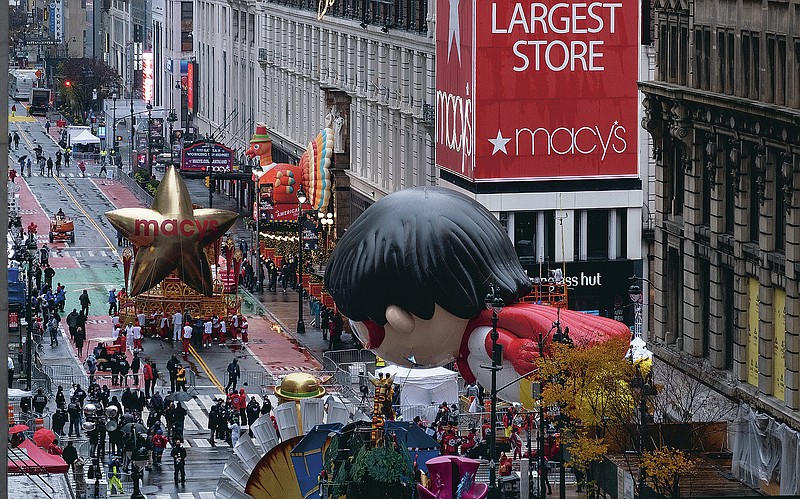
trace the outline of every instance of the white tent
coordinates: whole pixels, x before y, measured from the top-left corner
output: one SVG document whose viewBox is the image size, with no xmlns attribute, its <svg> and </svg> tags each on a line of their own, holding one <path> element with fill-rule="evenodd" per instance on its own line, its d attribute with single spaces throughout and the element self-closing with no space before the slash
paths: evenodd
<svg viewBox="0 0 800 499">
<path fill-rule="evenodd" d="M 94 135 L 88 130 L 82 130 L 78 135 L 71 138 L 71 144 L 100 144 L 100 139 Z"/>
<path fill-rule="evenodd" d="M 394 383 L 400 386 L 400 398 L 399 402 L 400 406 L 425 407 L 425 412 L 403 410 L 404 419 L 411 420 L 411 414 L 418 414 L 425 419 L 431 420 L 439 404 L 446 402 L 450 404 L 459 404 L 458 391 L 458 373 L 441 367 L 428 369 L 408 368 L 395 365 L 389 365 L 376 370 L 376 374 L 391 375 L 394 379 Z"/>
</svg>

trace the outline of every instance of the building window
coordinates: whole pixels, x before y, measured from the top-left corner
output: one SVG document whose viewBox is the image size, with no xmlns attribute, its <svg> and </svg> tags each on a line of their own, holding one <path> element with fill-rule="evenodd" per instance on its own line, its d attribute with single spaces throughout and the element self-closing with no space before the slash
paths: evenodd
<svg viewBox="0 0 800 499">
<path fill-rule="evenodd" d="M 726 94 L 733 95 L 735 90 L 734 88 L 735 68 L 735 58 L 734 35 L 731 31 L 723 29 L 718 29 L 718 48 L 720 72 L 719 74 L 720 92 Z"/>
<path fill-rule="evenodd" d="M 711 43 L 711 32 L 710 27 L 699 26 L 695 28 L 695 69 L 696 79 L 694 83 L 695 88 L 699 88 L 703 90 L 710 90 L 710 79 Z"/>
<path fill-rule="evenodd" d="M 755 32 L 742 31 L 741 35 L 742 65 L 743 84 L 741 96 L 752 99 L 757 101 L 760 97 L 760 51 L 759 34 Z"/>
<path fill-rule="evenodd" d="M 685 188 L 685 172 L 683 166 L 685 160 L 682 144 L 672 144 L 671 151 L 671 170 L 674 171 L 674 182 L 672 204 L 672 214 L 678 216 L 683 214 Z"/>
<path fill-rule="evenodd" d="M 748 158 L 749 170 L 749 218 L 748 222 L 749 234 L 749 241 L 759 243 L 759 226 L 760 208 L 758 174 L 755 167 L 755 162 L 753 158 L 755 151 L 751 150 L 749 160 Z"/>
<path fill-rule="evenodd" d="M 615 259 L 627 259 L 627 209 L 623 208 L 615 209 L 613 222 L 614 224 L 614 241 Z"/>
<path fill-rule="evenodd" d="M 667 296 L 667 309 L 666 307 L 667 319 L 666 323 L 667 329 L 667 344 L 675 344 L 681 336 L 681 332 L 683 313 L 683 267 L 678 249 L 673 248 L 669 248 L 667 256 L 667 282 L 665 288 Z"/>
<path fill-rule="evenodd" d="M 779 253 L 785 253 L 786 237 L 786 219 L 785 194 L 784 190 L 786 183 L 783 173 L 783 165 L 780 160 L 780 153 L 776 151 L 768 149 L 768 153 L 771 163 L 768 168 L 775 168 L 774 197 L 774 204 L 772 212 L 774 217 L 774 236 L 775 246 L 774 250 Z"/>
<path fill-rule="evenodd" d="M 700 259 L 699 271 L 698 276 L 699 280 L 700 302 L 701 309 L 700 314 L 701 350 L 703 358 L 708 358 L 710 351 L 710 262 L 705 259 Z"/>
<path fill-rule="evenodd" d="M 726 370 L 733 370 L 733 357 L 734 347 L 735 325 L 734 316 L 736 312 L 734 306 L 735 302 L 734 275 L 733 269 L 725 267 L 721 267 L 722 281 L 723 304 L 722 309 L 723 317 L 724 353 L 724 365 Z"/>
<path fill-rule="evenodd" d="M 250 45 L 254 45 L 255 39 L 255 26 L 256 22 L 254 14 L 249 14 L 248 23 L 248 37 Z"/>
<path fill-rule="evenodd" d="M 609 235 L 609 210 L 591 210 L 587 212 L 587 260 L 603 260 L 608 259 Z"/>
<path fill-rule="evenodd" d="M 733 236 L 735 221 L 736 191 L 739 186 L 735 184 L 733 172 L 739 167 L 730 159 L 731 151 L 737 146 L 731 145 L 725 156 L 726 159 L 724 176 L 725 180 L 723 183 L 725 187 L 724 201 L 724 218 L 725 232 Z"/>
<path fill-rule="evenodd" d="M 702 219 L 702 224 L 710 228 L 711 212 L 712 189 L 714 184 L 714 179 L 709 178 L 708 175 L 703 174 L 701 178 L 702 186 L 701 213 Z M 714 156 L 704 158 L 705 161 L 713 162 L 712 167 L 716 172 L 716 163 L 717 159 L 715 154 Z M 716 145 L 716 137 L 714 140 L 714 145 Z"/>
<path fill-rule="evenodd" d="M 776 35 L 767 35 L 767 46 L 768 68 L 770 81 L 769 86 L 771 90 L 768 101 L 780 105 L 784 105 L 786 97 L 786 85 L 785 80 L 786 73 L 783 68 L 786 68 L 786 40 L 784 36 Z"/>
<path fill-rule="evenodd" d="M 791 103 L 790 107 L 796 108 L 800 108 L 800 77 L 796 76 L 800 74 L 800 38 L 795 38 L 793 43 L 794 47 L 794 73 L 795 77 L 793 79 L 794 83 L 790 92 L 791 98 Z"/>
<path fill-rule="evenodd" d="M 658 74 L 660 79 L 670 83 L 675 83 L 686 86 L 688 72 L 689 40 L 688 11 L 667 11 L 661 10 L 657 12 L 659 27 L 658 54 L 659 67 Z"/>
<path fill-rule="evenodd" d="M 523 265 L 533 265 L 536 261 L 536 248 L 535 244 L 536 228 L 536 222 L 537 212 L 515 212 L 514 217 L 514 238 L 516 253 Z"/>
</svg>

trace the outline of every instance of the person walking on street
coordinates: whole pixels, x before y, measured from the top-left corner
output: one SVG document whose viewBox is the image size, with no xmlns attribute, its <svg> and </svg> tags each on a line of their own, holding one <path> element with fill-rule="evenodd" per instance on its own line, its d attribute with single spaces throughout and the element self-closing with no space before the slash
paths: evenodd
<svg viewBox="0 0 800 499">
<path fill-rule="evenodd" d="M 15 367 L 14 363 L 11 357 L 12 356 L 8 356 L 8 388 L 11 389 L 13 384 Z"/>
<path fill-rule="evenodd" d="M 81 407 L 79 402 L 77 398 L 73 397 L 70 402 L 67 408 L 68 415 L 70 420 L 69 432 L 69 436 L 72 437 L 73 435 L 73 429 L 74 429 L 76 437 L 80 437 L 80 430 L 79 421 L 81 414 Z"/>
<path fill-rule="evenodd" d="M 117 300 L 116 288 L 112 288 L 109 292 L 108 298 L 108 302 L 109 306 L 108 313 L 109 315 L 113 315 L 117 313 L 118 309 Z"/>
<path fill-rule="evenodd" d="M 182 443 L 179 439 L 174 441 L 174 445 L 171 451 L 171 457 L 173 458 L 174 470 L 174 484 L 177 486 L 180 480 L 181 485 L 185 485 L 185 461 L 187 454 L 185 448 L 182 447 Z"/>
<path fill-rule="evenodd" d="M 47 175 L 51 177 L 53 176 L 53 168 L 54 164 L 51 156 L 46 161 L 47 171 Z"/>
<path fill-rule="evenodd" d="M 180 311 L 176 311 L 172 317 L 173 330 L 172 341 L 176 342 L 181 340 L 181 335 L 183 323 L 183 315 Z"/>
<path fill-rule="evenodd" d="M 236 389 L 238 379 L 241 374 L 240 369 L 238 362 L 238 359 L 234 358 L 231 363 L 227 367 L 228 381 L 225 387 L 225 391 L 227 394 L 231 388 L 234 392 Z"/>
<path fill-rule="evenodd" d="M 216 447 L 215 438 L 215 434 L 216 434 L 220 419 L 224 418 L 222 403 L 222 399 L 215 399 L 215 403 L 209 411 L 209 419 L 208 426 L 211 433 L 210 437 L 209 442 L 212 447 Z"/>
<path fill-rule="evenodd" d="M 60 177 L 61 161 L 60 157 L 57 156 L 55 163 L 56 175 L 56 177 Z"/>
<path fill-rule="evenodd" d="M 81 160 L 78 165 L 78 167 L 81 173 L 81 176 L 85 177 L 86 166 L 85 161 Z"/>
<path fill-rule="evenodd" d="M 86 334 L 83 327 L 77 327 L 74 338 L 76 349 L 80 358 L 83 354 L 83 351 Z"/>
<path fill-rule="evenodd" d="M 183 355 L 188 355 L 189 351 L 189 345 L 193 332 L 193 328 L 189 322 L 186 322 L 183 327 L 182 350 Z"/>
<path fill-rule="evenodd" d="M 131 363 L 131 370 L 133 377 L 133 385 L 139 387 L 139 372 L 141 368 L 141 360 L 138 355 L 138 352 L 135 351 Z"/>
<path fill-rule="evenodd" d="M 146 360 L 144 363 L 143 370 L 145 397 L 150 398 L 150 392 L 152 386 L 154 389 L 153 377 L 153 371 L 152 366 L 150 362 Z"/>
<path fill-rule="evenodd" d="M 45 124 L 44 126 L 47 134 L 49 134 L 49 130 L 51 126 L 49 119 L 47 119 Z"/>
<path fill-rule="evenodd" d="M 177 357 L 173 354 L 171 358 L 166 365 L 170 380 L 170 392 L 176 392 L 176 381 L 177 367 L 179 363 Z"/>
<path fill-rule="evenodd" d="M 18 150 L 20 139 L 20 138 L 19 134 L 15 131 L 13 134 L 13 140 L 15 148 L 15 150 Z"/>
<path fill-rule="evenodd" d="M 88 316 L 89 307 L 91 303 L 90 298 L 86 289 L 85 288 L 79 298 L 79 300 L 81 307 L 81 312 L 84 316 Z"/>
<path fill-rule="evenodd" d="M 31 158 L 27 158 L 26 161 L 27 173 L 27 177 L 29 177 L 29 179 L 32 175 L 32 162 Z"/>
<path fill-rule="evenodd" d="M 176 375 L 175 382 L 176 391 L 182 391 L 186 392 L 186 369 L 182 365 L 178 364 L 177 369 Z"/>
</svg>

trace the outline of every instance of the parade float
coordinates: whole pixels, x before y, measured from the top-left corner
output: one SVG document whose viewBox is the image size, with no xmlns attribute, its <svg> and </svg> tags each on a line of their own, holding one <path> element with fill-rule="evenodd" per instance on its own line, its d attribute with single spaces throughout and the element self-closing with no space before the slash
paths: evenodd
<svg viewBox="0 0 800 499">
<path fill-rule="evenodd" d="M 149 322 L 141 326 L 152 327 L 162 315 L 170 316 L 176 312 L 189 313 L 194 317 L 210 317 L 214 315 L 225 319 L 239 312 L 241 300 L 236 294 L 242 255 L 229 238 L 223 245 L 222 238 L 235 221 L 238 215 L 230 211 L 218 209 L 204 209 L 193 205 L 186 185 L 174 167 L 169 167 L 155 194 L 151 208 L 126 208 L 106 212 L 107 220 L 133 245 L 122 252 L 124 288 L 118 296 L 120 319 L 122 323 L 135 322 L 138 314 L 144 314 Z"/>
</svg>

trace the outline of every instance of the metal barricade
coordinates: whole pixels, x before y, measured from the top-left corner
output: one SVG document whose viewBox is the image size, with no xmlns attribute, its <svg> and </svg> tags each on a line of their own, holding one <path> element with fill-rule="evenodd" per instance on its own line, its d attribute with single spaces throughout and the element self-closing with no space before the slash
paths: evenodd
<svg viewBox="0 0 800 499">
<path fill-rule="evenodd" d="M 123 174 L 118 176 L 118 180 L 131 192 L 133 193 L 138 200 L 148 206 L 152 203 L 153 197 L 138 184 L 130 175 Z"/>
<path fill-rule="evenodd" d="M 276 386 L 276 380 L 272 374 L 263 370 L 252 371 L 254 370 L 241 370 L 239 378 L 237 380 L 237 387 L 241 387 L 245 386 L 250 387 L 265 387 Z M 230 376 L 226 369 L 223 376 L 224 386 L 228 384 Z"/>
<path fill-rule="evenodd" d="M 323 355 L 323 369 L 327 371 L 334 371 L 339 367 L 346 364 L 359 363 L 372 364 L 374 368 L 376 358 L 374 353 L 368 350 L 362 349 L 351 349 L 347 350 L 340 350 L 325 352 Z"/>
</svg>

